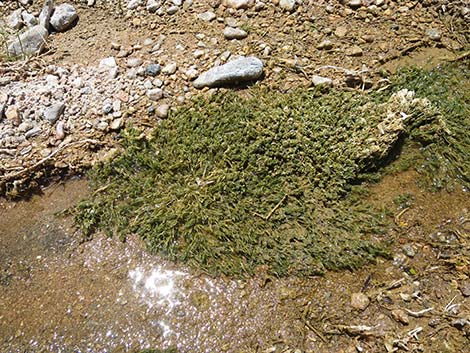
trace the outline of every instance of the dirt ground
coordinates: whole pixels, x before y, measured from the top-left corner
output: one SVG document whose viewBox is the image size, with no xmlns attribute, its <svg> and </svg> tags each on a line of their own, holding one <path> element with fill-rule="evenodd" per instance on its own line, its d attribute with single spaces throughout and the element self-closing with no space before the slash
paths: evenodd
<svg viewBox="0 0 470 353">
<path fill-rule="evenodd" d="M 394 227 L 388 236 L 395 244 L 391 259 L 378 259 L 377 263 L 356 271 L 329 272 L 324 277 L 275 279 L 261 273 L 249 280 L 213 278 L 164 261 L 147 253 L 138 240 L 131 238 L 125 243 L 99 236 L 84 242 L 69 216 L 60 214 L 90 193 L 85 179 L 75 179 L 51 184 L 29 200 L 15 202 L 0 199 L 0 352 L 135 352 L 147 348 L 165 349 L 175 347 L 182 352 L 468 352 L 470 332 L 470 201 L 467 191 L 459 189 L 430 194 L 417 186 L 417 174 L 411 171 L 387 177 L 372 188 L 370 203 L 394 210 Z M 109 43 L 117 42 L 132 55 L 164 65 L 173 59 L 182 68 L 196 63 L 206 70 L 226 49 L 237 54 L 256 55 L 265 61 L 266 76 L 260 84 L 282 90 L 311 85 L 311 76 L 317 74 L 332 77 L 341 85 L 350 85 L 343 68 L 360 73 L 359 90 L 368 81 L 374 89 L 383 84 L 381 72 L 411 65 L 435 65 L 457 57 L 456 51 L 468 48 L 468 35 L 458 30 L 456 16 L 442 16 L 434 6 L 423 7 L 420 1 L 390 1 L 391 11 L 376 16 L 365 11 L 348 12 L 334 0 L 334 11 L 326 11 L 327 0 L 288 15 L 272 5 L 258 14 L 237 12 L 230 14 L 250 35 L 243 41 L 225 41 L 223 37 L 224 19 L 207 23 L 196 20 L 197 14 L 210 9 L 209 3 L 195 2 L 194 7 L 173 16 L 138 15 L 126 18 L 115 9 L 99 5 L 93 8 L 78 3 L 79 20 L 76 26 L 67 32 L 52 35 L 48 45 L 49 51 L 41 56 L 41 65 L 97 65 L 102 58 L 118 54 Z M 151 129 L 158 123 L 146 114 L 147 102 L 133 107 L 132 120 Z M 179 75 L 167 77 L 165 84 L 175 97 L 188 83 Z M 162 43 L 157 57 L 141 47 L 147 37 Z M 364 308 L 354 308 L 350 300 L 353 293 L 363 293 L 370 302 Z M 197 33 L 204 33 L 207 53 L 197 60 L 190 54 L 199 49 Z M 429 40 L 425 31 L 433 27 L 441 33 L 440 41 Z M 345 50 L 358 44 L 364 52 L 359 56 L 346 55 Z M 332 49 L 319 51 L 318 46 L 326 38 L 334 43 Z M 218 18 L 229 17 L 221 7 L 214 7 Z M 408 11 L 400 11 L 406 3 Z"/>
</svg>

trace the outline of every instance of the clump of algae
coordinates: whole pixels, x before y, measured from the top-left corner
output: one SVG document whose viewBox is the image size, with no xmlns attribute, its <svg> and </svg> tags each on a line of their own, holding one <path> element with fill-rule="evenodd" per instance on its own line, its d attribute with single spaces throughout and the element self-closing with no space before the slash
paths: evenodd
<svg viewBox="0 0 470 353">
<path fill-rule="evenodd" d="M 387 243 L 383 233 L 386 229 L 384 213 L 370 207 L 351 195 L 360 180 L 386 162 L 391 151 L 404 136 L 424 136 L 445 135 L 447 130 L 440 111 L 426 99 L 416 98 L 410 90 L 400 90 L 393 94 L 365 95 L 353 92 L 298 90 L 286 95 L 255 88 L 247 99 L 233 93 L 225 93 L 197 100 L 173 114 L 156 129 L 151 138 L 143 138 L 136 130 L 127 130 L 123 135 L 123 150 L 120 156 L 108 163 L 97 166 L 90 174 L 91 184 L 99 191 L 79 205 L 76 220 L 86 235 L 98 229 L 123 237 L 134 232 L 145 240 L 151 250 L 175 261 L 181 261 L 211 274 L 250 275 L 261 266 L 275 276 L 320 274 L 326 269 L 356 268 L 380 255 L 386 255 Z"/>
</svg>

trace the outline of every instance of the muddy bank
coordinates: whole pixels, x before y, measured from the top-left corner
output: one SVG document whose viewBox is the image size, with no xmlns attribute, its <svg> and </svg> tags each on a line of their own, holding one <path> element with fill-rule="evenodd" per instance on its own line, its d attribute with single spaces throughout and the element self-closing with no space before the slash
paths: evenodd
<svg viewBox="0 0 470 353">
<path fill-rule="evenodd" d="M 396 228 L 389 236 L 398 240 L 393 260 L 379 260 L 377 264 L 353 273 L 345 271 L 302 280 L 294 278 L 280 280 L 261 274 L 250 280 L 238 281 L 192 273 L 183 267 L 168 263 L 147 253 L 136 239 L 130 238 L 127 243 L 99 236 L 82 244 L 69 218 L 53 216 L 89 193 L 85 181 L 75 181 L 52 186 L 28 202 L 12 203 L 3 201 L 0 205 L 0 267 L 0 351 L 5 352 L 134 352 L 144 348 L 162 348 L 175 347 L 181 352 L 282 352 L 298 349 L 302 352 L 349 352 L 359 347 L 371 352 L 383 351 L 385 343 L 407 338 L 407 332 L 422 327 L 416 339 L 406 341 L 407 347 L 420 347 L 429 352 L 440 351 L 449 346 L 462 353 L 468 341 L 465 331 L 453 326 L 453 320 L 468 317 L 470 303 L 464 288 L 468 283 L 468 211 L 470 207 L 468 194 L 460 190 L 431 194 L 416 188 L 416 173 L 411 172 L 388 178 L 373 188 L 370 201 L 391 207 L 400 215 Z M 431 307 L 435 308 L 421 317 L 407 316 L 409 323 L 405 325 L 393 318 L 392 311 L 400 309 L 415 312 Z M 351 294 L 362 291 L 371 302 L 363 311 L 351 307 Z M 405 193 L 412 195 L 410 209 L 404 213 L 396 203 L 397 197 Z M 349 325 L 364 325 L 370 328 L 370 333 L 347 333 Z M 453 311 L 445 312 L 449 302 Z"/>
</svg>

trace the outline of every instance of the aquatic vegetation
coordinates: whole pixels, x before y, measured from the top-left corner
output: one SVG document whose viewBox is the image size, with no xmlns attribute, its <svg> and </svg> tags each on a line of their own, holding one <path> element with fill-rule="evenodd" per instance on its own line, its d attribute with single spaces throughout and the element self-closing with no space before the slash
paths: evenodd
<svg viewBox="0 0 470 353">
<path fill-rule="evenodd" d="M 386 219 L 383 211 L 368 206 L 356 192 L 356 185 L 390 161 L 390 155 L 406 137 L 439 155 L 441 147 L 432 150 L 433 143 L 441 146 L 442 140 L 450 142 L 445 156 L 460 161 L 468 151 L 454 151 L 445 109 L 426 97 L 401 88 L 409 87 L 403 75 L 392 88 L 395 93 L 383 92 L 370 95 L 352 92 L 309 90 L 301 89 L 284 95 L 254 87 L 247 98 L 231 92 L 198 99 L 169 116 L 148 139 L 135 130 L 126 130 L 122 136 L 122 153 L 111 162 L 97 166 L 90 174 L 91 185 L 96 189 L 92 197 L 79 205 L 76 220 L 87 236 L 98 229 L 124 238 L 131 233 L 136 233 L 146 241 L 150 250 L 176 261 L 181 261 L 211 274 L 248 275 L 260 267 L 277 276 L 319 274 L 327 269 L 356 268 L 380 255 L 387 256 Z M 468 161 L 461 171 L 468 172 Z"/>
</svg>

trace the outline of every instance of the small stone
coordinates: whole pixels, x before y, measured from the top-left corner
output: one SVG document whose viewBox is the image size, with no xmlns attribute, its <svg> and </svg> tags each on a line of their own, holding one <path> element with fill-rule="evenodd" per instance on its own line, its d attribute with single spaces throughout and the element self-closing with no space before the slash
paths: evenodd
<svg viewBox="0 0 470 353">
<path fill-rule="evenodd" d="M 348 28 L 345 26 L 340 26 L 338 27 L 337 27 L 334 33 L 337 37 L 341 38 L 346 36 L 348 32 Z"/>
<path fill-rule="evenodd" d="M 29 130 L 25 133 L 25 138 L 30 138 L 39 135 L 41 132 L 42 131 L 41 128 L 36 126 Z"/>
<path fill-rule="evenodd" d="M 200 13 L 198 16 L 199 19 L 205 22 L 209 22 L 215 19 L 216 18 L 216 14 L 211 11 L 205 11 L 207 12 Z"/>
<path fill-rule="evenodd" d="M 143 0 L 130 0 L 127 5 L 127 9 L 129 10 L 133 10 L 137 8 L 143 4 Z"/>
<path fill-rule="evenodd" d="M 124 123 L 124 119 L 122 118 L 118 118 L 114 120 L 113 120 L 110 125 L 109 128 L 112 130 L 118 130 L 122 127 Z"/>
<path fill-rule="evenodd" d="M 131 68 L 134 67 L 138 67 L 138 66 L 142 65 L 143 61 L 141 58 L 128 58 L 126 63 L 127 67 Z"/>
<path fill-rule="evenodd" d="M 238 40 L 246 38 L 248 34 L 247 33 L 247 32 L 243 30 L 238 28 L 226 27 L 223 33 L 225 38 L 229 40 L 235 39 L 239 39 Z"/>
<path fill-rule="evenodd" d="M 329 78 L 315 75 L 313 75 L 312 78 L 312 82 L 314 86 L 323 85 L 328 86 L 332 86 L 333 84 L 333 80 Z"/>
<path fill-rule="evenodd" d="M 193 80 L 197 78 L 199 74 L 197 69 L 194 67 L 192 67 L 187 70 L 186 69 L 185 73 L 184 73 L 188 80 L 192 81 Z"/>
<path fill-rule="evenodd" d="M 57 6 L 54 11 L 50 20 L 50 23 L 55 30 L 59 32 L 62 32 L 70 28 L 71 26 L 78 17 L 78 15 L 75 9 L 72 5 L 68 4 L 62 4 Z"/>
<path fill-rule="evenodd" d="M 288 11 L 290 12 L 294 10 L 296 3 L 296 1 L 294 0 L 280 0 L 279 3 L 279 5 L 283 10 Z"/>
<path fill-rule="evenodd" d="M 349 56 L 354 56 L 354 57 L 358 56 L 362 56 L 363 55 L 363 51 L 358 45 L 350 47 L 345 50 L 345 54 Z"/>
<path fill-rule="evenodd" d="M 225 0 L 224 3 L 226 7 L 236 9 L 247 9 L 253 7 L 255 2 L 254 0 Z"/>
<path fill-rule="evenodd" d="M 176 13 L 179 9 L 179 7 L 175 5 L 171 6 L 167 9 L 166 13 L 167 11 L 167 14 L 172 15 Z"/>
<path fill-rule="evenodd" d="M 162 73 L 167 75 L 171 75 L 175 73 L 177 69 L 177 65 L 176 62 L 172 62 L 163 67 L 162 72 Z"/>
<path fill-rule="evenodd" d="M 102 59 L 99 64 L 99 69 L 106 70 L 108 70 L 117 67 L 117 65 L 116 61 L 114 57 L 109 57 Z"/>
<path fill-rule="evenodd" d="M 170 106 L 167 104 L 162 104 L 156 108 L 155 113 L 156 114 L 158 118 L 164 119 L 167 118 L 169 112 Z"/>
<path fill-rule="evenodd" d="M 358 8 L 362 6 L 362 0 L 349 0 L 348 5 L 350 6 L 348 7 L 354 8 Z"/>
<path fill-rule="evenodd" d="M 54 124 L 59 118 L 63 113 L 65 109 L 65 104 L 60 102 L 52 105 L 44 110 L 43 114 L 43 118 L 49 122 L 49 123 Z"/>
<path fill-rule="evenodd" d="M 34 16 L 30 14 L 26 11 L 23 11 L 21 16 L 22 16 L 23 21 L 28 27 L 32 27 L 38 24 L 38 21 L 35 16 Z"/>
<path fill-rule="evenodd" d="M 465 280 L 467 281 L 463 281 L 460 285 L 459 288 L 461 292 L 464 297 L 469 297 L 470 295 L 470 282 L 469 280 Z"/>
<path fill-rule="evenodd" d="M 351 305 L 354 309 L 359 310 L 365 310 L 368 306 L 370 302 L 369 298 L 365 294 L 358 292 L 360 293 L 353 293 L 351 296 Z"/>
<path fill-rule="evenodd" d="M 243 57 L 229 62 L 223 65 L 214 67 L 200 75 L 193 83 L 194 87 L 199 89 L 205 87 L 214 87 L 256 80 L 260 78 L 263 72 L 263 62 L 255 57 Z"/>
<path fill-rule="evenodd" d="M 157 101 L 163 98 L 163 90 L 159 88 L 155 88 L 157 89 L 151 89 L 146 92 L 147 97 L 151 100 L 153 101 Z"/>
<path fill-rule="evenodd" d="M 147 65 L 145 69 L 145 75 L 148 76 L 155 76 L 159 74 L 161 70 L 161 66 L 159 64 L 155 64 L 153 63 L 148 65 Z"/>
<path fill-rule="evenodd" d="M 414 248 L 413 246 L 409 244 L 406 244 L 402 246 L 402 249 L 405 255 L 411 258 L 413 258 L 414 257 L 416 253 Z"/>
<path fill-rule="evenodd" d="M 44 6 L 43 7 L 39 15 L 39 24 L 41 25 L 48 30 L 49 30 L 50 25 L 50 21 L 52 14 L 54 11 L 54 5 L 53 0 L 45 0 Z"/>
<path fill-rule="evenodd" d="M 391 313 L 392 317 L 398 322 L 403 323 L 401 324 L 407 325 L 409 324 L 409 320 L 408 316 L 405 311 L 400 309 L 395 309 L 397 310 L 392 310 Z"/>
<path fill-rule="evenodd" d="M 5 113 L 5 117 L 9 120 L 11 121 L 14 126 L 17 126 L 21 124 L 21 116 L 19 111 L 17 107 L 15 106 L 10 106 L 6 109 Z"/>
<path fill-rule="evenodd" d="M 113 105 L 111 100 L 110 99 L 106 99 L 103 103 L 103 105 L 102 109 L 104 114 L 109 114 L 113 112 Z"/>
<path fill-rule="evenodd" d="M 156 12 L 161 6 L 162 4 L 163 3 L 159 0 L 148 0 L 146 6 L 147 11 L 148 11 L 152 13 Z"/>
<path fill-rule="evenodd" d="M 433 28 L 426 31 L 426 35 L 432 40 L 436 41 L 440 41 L 441 37 L 441 36 L 440 32 L 436 29 Z"/>
<path fill-rule="evenodd" d="M 65 129 L 64 131 L 65 124 L 63 121 L 59 121 L 56 126 L 55 133 L 55 138 L 58 140 L 63 140 L 65 137 Z"/>
<path fill-rule="evenodd" d="M 318 44 L 317 49 L 322 50 L 328 50 L 332 49 L 333 45 L 333 43 L 329 40 L 324 40 Z"/>
</svg>

